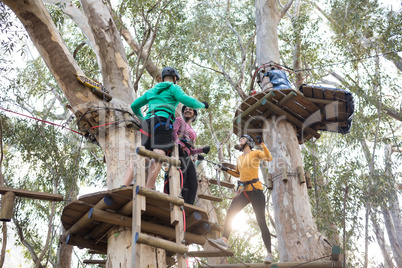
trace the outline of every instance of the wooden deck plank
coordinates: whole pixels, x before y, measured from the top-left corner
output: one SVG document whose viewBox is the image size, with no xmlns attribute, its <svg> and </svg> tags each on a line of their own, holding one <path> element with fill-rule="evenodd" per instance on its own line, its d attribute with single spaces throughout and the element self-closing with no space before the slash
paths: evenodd
<svg viewBox="0 0 402 268">
<path fill-rule="evenodd" d="M 132 200 L 126 197 L 132 196 L 133 187 L 131 186 L 124 188 L 119 188 L 111 190 L 98 192 L 82 196 L 65 207 L 62 214 L 62 222 L 67 230 L 80 220 L 95 204 L 91 204 L 90 202 L 98 202 L 106 196 L 112 197 L 113 201 L 112 205 L 108 207 L 107 211 L 114 213 L 121 213 Z M 164 202 L 150 198 L 146 198 L 146 209 L 142 216 L 142 220 L 151 224 L 156 224 L 162 226 L 171 227 L 170 218 L 170 205 L 168 202 Z M 113 227 L 113 224 L 103 223 L 92 221 L 74 233 L 74 237 L 81 241 L 84 239 L 88 239 L 97 241 L 108 242 L 105 235 L 110 228 Z M 208 216 L 207 212 L 203 209 L 199 207 L 187 204 L 184 204 L 184 208 L 186 217 L 189 217 L 193 212 L 197 211 L 201 216 L 201 220 L 192 226 L 187 231 L 190 240 L 200 241 L 197 237 L 194 238 L 191 234 L 202 234 L 206 232 L 209 227 Z M 82 247 L 93 245 L 91 244 L 83 244 L 80 242 L 76 242 Z M 131 210 L 127 213 L 131 215 Z M 131 216 L 126 213 L 125 216 Z"/>
</svg>

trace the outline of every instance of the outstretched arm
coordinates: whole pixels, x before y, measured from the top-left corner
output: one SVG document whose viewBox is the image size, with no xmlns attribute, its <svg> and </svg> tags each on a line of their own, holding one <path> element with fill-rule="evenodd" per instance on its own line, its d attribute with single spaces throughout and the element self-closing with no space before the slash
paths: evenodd
<svg viewBox="0 0 402 268">
<path fill-rule="evenodd" d="M 147 104 L 147 100 L 146 93 L 144 95 L 138 98 L 132 103 L 131 108 L 135 115 L 142 121 L 145 119 L 142 113 L 140 108 L 146 105 Z"/>
<path fill-rule="evenodd" d="M 195 109 L 199 109 L 206 108 L 204 103 L 200 102 L 194 98 L 191 97 L 186 94 L 181 88 L 182 87 L 177 86 L 175 89 L 174 93 L 175 97 L 178 101 L 191 108 Z"/>
<path fill-rule="evenodd" d="M 239 176 L 240 178 L 240 171 L 239 173 L 238 165 L 236 165 L 236 169 L 235 170 L 231 170 L 227 168 L 222 167 L 221 169 L 225 171 L 229 174 L 233 176 L 238 178 Z"/>
</svg>

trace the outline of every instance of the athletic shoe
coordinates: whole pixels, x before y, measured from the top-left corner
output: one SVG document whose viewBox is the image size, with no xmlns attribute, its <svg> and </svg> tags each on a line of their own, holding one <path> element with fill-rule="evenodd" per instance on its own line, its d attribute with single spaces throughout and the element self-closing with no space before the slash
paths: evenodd
<svg viewBox="0 0 402 268">
<path fill-rule="evenodd" d="M 273 257 L 272 253 L 268 253 L 264 261 L 264 263 L 268 264 L 273 262 Z"/>
</svg>

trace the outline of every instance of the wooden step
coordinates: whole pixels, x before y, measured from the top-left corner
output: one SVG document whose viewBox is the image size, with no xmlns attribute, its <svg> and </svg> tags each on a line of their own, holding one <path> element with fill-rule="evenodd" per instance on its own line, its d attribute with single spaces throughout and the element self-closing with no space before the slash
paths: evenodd
<svg viewBox="0 0 402 268">
<path fill-rule="evenodd" d="M 222 202 L 222 198 L 213 196 L 200 194 L 199 196 L 198 194 L 198 198 L 204 199 L 217 202 Z"/>
<path fill-rule="evenodd" d="M 235 184 L 228 182 L 224 181 L 220 181 L 219 183 L 221 184 L 219 185 L 225 187 L 230 188 L 234 188 L 235 186 Z M 216 179 L 209 179 L 209 181 L 211 184 L 218 185 L 218 182 Z"/>
<path fill-rule="evenodd" d="M 192 257 L 229 257 L 234 255 L 234 253 L 230 251 L 191 251 L 193 252 L 188 252 L 188 255 Z"/>
<path fill-rule="evenodd" d="M 104 265 L 106 264 L 106 260 L 84 260 L 83 263 L 86 264 L 95 264 Z"/>
</svg>

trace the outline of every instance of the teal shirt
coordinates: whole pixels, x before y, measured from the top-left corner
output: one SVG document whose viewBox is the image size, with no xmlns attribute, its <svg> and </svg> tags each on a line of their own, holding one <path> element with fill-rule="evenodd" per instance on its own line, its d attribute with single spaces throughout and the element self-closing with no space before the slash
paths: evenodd
<svg viewBox="0 0 402 268">
<path fill-rule="evenodd" d="M 146 91 L 145 94 L 138 98 L 132 103 L 131 108 L 133 112 L 137 115 L 140 120 L 144 120 L 149 118 L 153 116 L 152 111 L 155 110 L 158 112 L 154 113 L 158 116 L 166 117 L 167 118 L 170 114 L 174 116 L 171 119 L 173 122 L 175 118 L 175 110 L 179 102 L 180 102 L 189 107 L 195 109 L 205 108 L 205 105 L 197 100 L 189 96 L 183 91 L 181 87 L 177 85 L 172 82 L 162 82 L 157 84 L 152 88 Z M 143 115 L 140 108 L 148 104 L 148 111 L 144 119 Z"/>
</svg>

